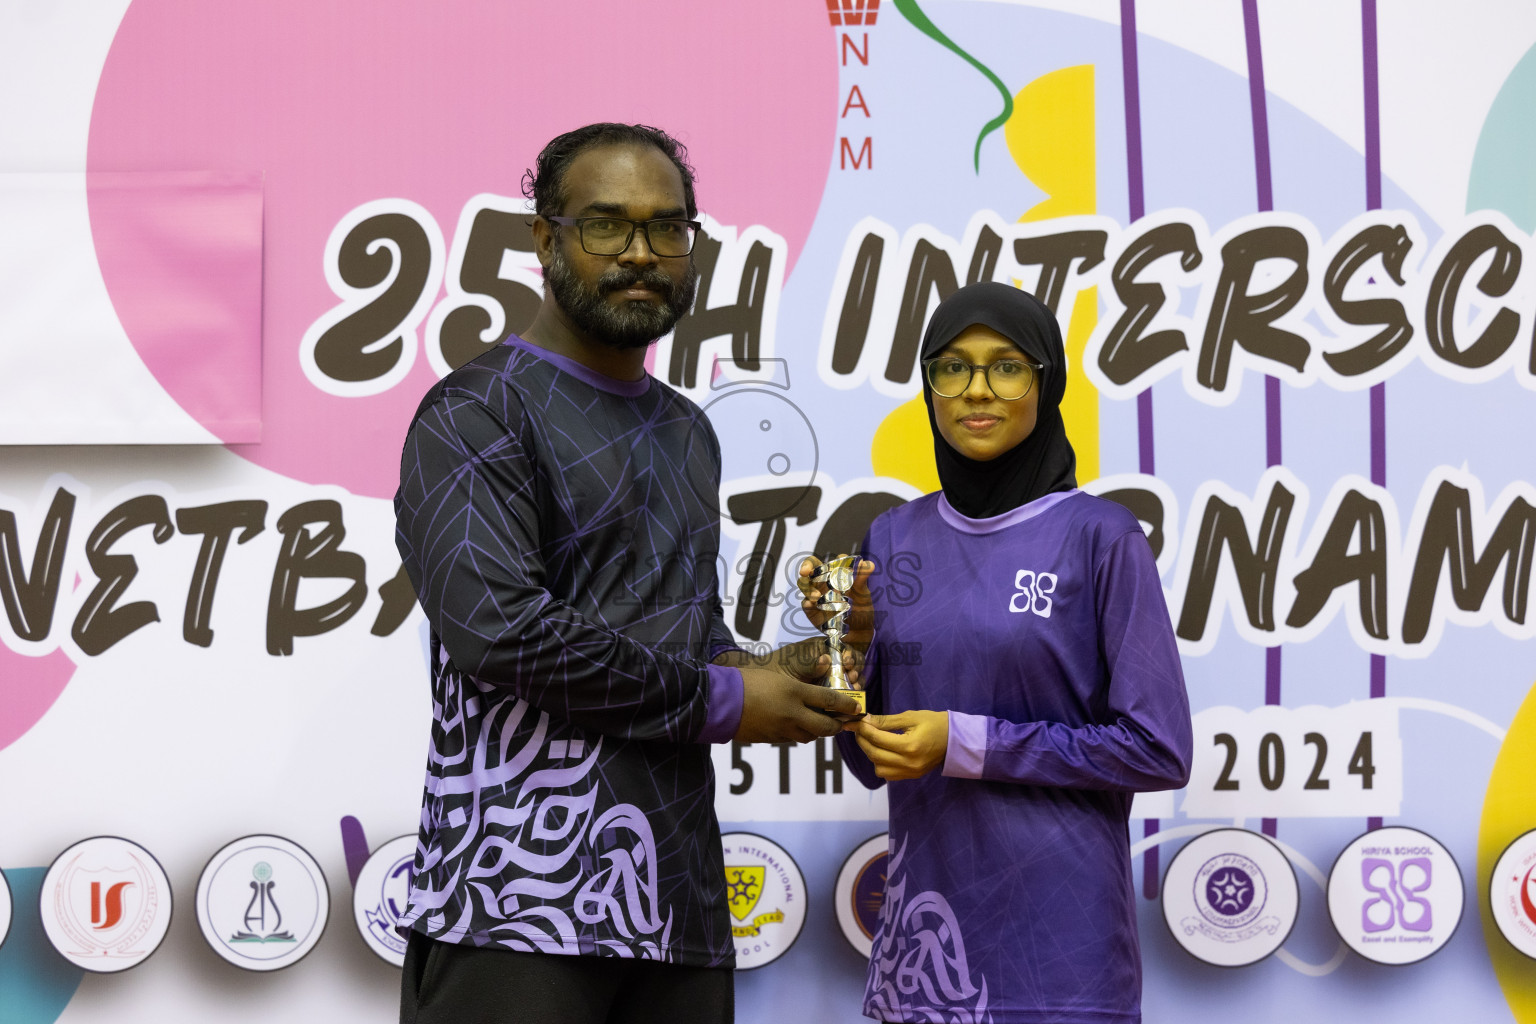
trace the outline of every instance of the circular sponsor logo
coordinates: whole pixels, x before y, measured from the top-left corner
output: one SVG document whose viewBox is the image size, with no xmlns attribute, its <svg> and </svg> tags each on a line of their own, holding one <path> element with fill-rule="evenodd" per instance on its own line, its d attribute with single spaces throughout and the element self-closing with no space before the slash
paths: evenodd
<svg viewBox="0 0 1536 1024">
<path fill-rule="evenodd" d="M 1174 857 L 1164 877 L 1162 899 L 1164 918 L 1173 936 L 1186 951 L 1202 961 L 1219 966 L 1243 966 L 1266 958 L 1284 943 L 1296 921 L 1299 897 L 1296 875 L 1280 849 L 1265 836 L 1247 830 L 1228 828 L 1205 833 L 1188 842 Z"/>
<path fill-rule="evenodd" d="M 1497 862 L 1491 876 L 1489 893 L 1492 916 L 1502 935 L 1518 951 L 1528 957 L 1536 958 L 1536 830 L 1531 830 L 1516 838 L 1505 850 Z"/>
<path fill-rule="evenodd" d="M 0 947 L 2 947 L 8 935 L 13 915 L 13 900 L 8 881 L 2 871 L 0 871 Z"/>
<path fill-rule="evenodd" d="M 162 868 L 149 852 L 125 838 L 101 836 L 84 840 L 63 851 L 48 869 L 41 887 L 39 909 L 44 932 L 59 954 L 77 967 L 100 974 L 126 970 L 144 961 L 159 947 L 169 926 L 172 910 L 171 886 Z"/>
<path fill-rule="evenodd" d="M 1429 835 L 1406 827 L 1388 827 L 1365 833 L 1346 846 L 1335 861 L 1329 876 L 1327 895 L 1330 918 L 1341 939 L 1355 952 L 1377 963 L 1399 965 L 1419 962 L 1437 951 L 1450 939 L 1459 925 L 1464 902 L 1464 890 L 1458 866 L 1445 847 Z"/>
<path fill-rule="evenodd" d="M 761 967 L 779 958 L 792 946 L 802 931 L 806 914 L 807 891 L 802 873 L 795 862 L 783 848 L 765 837 L 751 833 L 734 832 L 722 836 L 728 903 L 738 971 Z"/>
<path fill-rule="evenodd" d="M 319 866 L 306 850 L 286 838 L 269 835 L 250 835 L 224 846 L 210 859 L 199 880 L 196 899 L 198 921 L 207 943 L 225 960 L 246 970 L 269 971 L 285 968 L 303 958 L 319 940 L 327 922 L 329 907 L 328 885 Z"/>
<path fill-rule="evenodd" d="M 353 889 L 353 907 L 355 923 L 368 946 L 383 959 L 396 966 L 403 966 L 407 940 L 395 930 L 405 911 L 415 853 L 416 836 L 412 834 L 398 837 L 384 844 L 371 854 L 359 874 Z"/>
<path fill-rule="evenodd" d="M 862 843 L 845 860 L 836 880 L 835 895 L 837 919 L 843 935 L 852 946 L 865 957 L 871 956 L 874 935 L 885 893 L 889 851 L 889 834 L 883 833 Z"/>
</svg>

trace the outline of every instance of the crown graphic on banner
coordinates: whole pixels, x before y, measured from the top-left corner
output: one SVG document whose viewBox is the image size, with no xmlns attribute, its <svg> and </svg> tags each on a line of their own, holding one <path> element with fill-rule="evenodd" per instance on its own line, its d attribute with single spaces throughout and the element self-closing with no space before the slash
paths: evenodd
<svg viewBox="0 0 1536 1024">
<path fill-rule="evenodd" d="M 834 27 L 844 25 L 862 25 L 873 26 L 876 22 L 881 0 L 826 0 L 830 24 Z"/>
</svg>

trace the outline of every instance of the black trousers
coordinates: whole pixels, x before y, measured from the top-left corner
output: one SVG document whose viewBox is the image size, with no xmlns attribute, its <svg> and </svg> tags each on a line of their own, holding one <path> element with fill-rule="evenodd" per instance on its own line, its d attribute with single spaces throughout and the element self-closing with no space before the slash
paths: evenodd
<svg viewBox="0 0 1536 1024">
<path fill-rule="evenodd" d="M 497 947 L 480 948 L 436 941 L 413 931 L 409 936 L 402 977 L 401 1024 L 732 1024 L 734 1017 L 734 972 L 728 968 L 692 967 L 634 959 L 516 952 Z"/>
</svg>

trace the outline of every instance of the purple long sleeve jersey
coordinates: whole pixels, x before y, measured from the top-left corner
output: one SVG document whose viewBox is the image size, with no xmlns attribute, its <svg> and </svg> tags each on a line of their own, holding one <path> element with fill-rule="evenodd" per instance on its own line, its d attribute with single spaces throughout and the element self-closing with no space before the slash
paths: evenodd
<svg viewBox="0 0 1536 1024">
<path fill-rule="evenodd" d="M 942 772 L 889 785 L 891 861 L 866 991 L 865 1012 L 879 1019 L 1130 1024 L 1139 1020 L 1141 976 L 1127 827 L 1133 792 L 1182 787 L 1192 755 L 1190 712 L 1174 635 L 1150 548 L 1136 519 L 1118 504 L 1075 491 L 1051 494 L 991 520 L 968 520 L 936 493 L 883 514 L 871 527 L 864 554 L 880 567 L 872 582 L 878 635 L 867 666 L 872 711 L 948 710 L 949 746 Z M 838 741 L 850 768 L 868 787 L 882 783 L 847 732 Z"/>
<path fill-rule="evenodd" d="M 707 967 L 734 962 L 708 743 L 730 739 L 741 717 L 741 673 L 707 663 L 732 643 L 717 596 L 719 446 L 699 408 L 649 377 L 624 383 L 514 338 L 449 375 L 427 394 L 407 435 L 397 502 L 397 544 L 441 652 L 432 674 L 432 727 L 414 878 L 403 923 L 439 940 L 559 954 L 642 957 Z"/>
</svg>

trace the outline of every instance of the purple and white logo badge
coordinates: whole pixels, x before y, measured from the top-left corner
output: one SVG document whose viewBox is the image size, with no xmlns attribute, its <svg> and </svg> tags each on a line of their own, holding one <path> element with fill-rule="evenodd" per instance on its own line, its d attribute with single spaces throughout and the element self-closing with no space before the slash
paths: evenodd
<svg viewBox="0 0 1536 1024">
<path fill-rule="evenodd" d="M 60 955 L 75 965 L 91 972 L 114 973 L 136 966 L 155 952 L 167 932 L 171 916 L 171 891 L 167 877 L 156 859 L 139 845 L 118 837 L 96 837 L 74 844 L 58 856 L 43 879 L 39 908 L 44 931 Z"/>
<path fill-rule="evenodd" d="M 412 834 L 398 837 L 384 844 L 372 853 L 359 873 L 353 892 L 354 919 L 360 933 L 370 948 L 383 959 L 397 967 L 403 965 L 407 940 L 395 929 L 405 911 L 415 854 L 416 836 Z"/>
<path fill-rule="evenodd" d="M 1295 873 L 1279 848 L 1264 835 L 1241 829 L 1218 829 L 1201 835 L 1184 846 L 1170 863 L 1163 885 L 1163 912 L 1170 931 L 1183 948 L 1202 961 L 1220 966 L 1242 966 L 1266 958 L 1283 944 L 1296 920 L 1299 895 Z"/>
<path fill-rule="evenodd" d="M 887 870 L 889 859 L 889 834 L 883 833 L 864 842 L 847 857 L 838 875 L 835 887 L 836 912 L 839 925 L 844 936 L 851 945 L 866 958 L 872 954 L 873 940 L 885 894 Z"/>
<path fill-rule="evenodd" d="M 1196 904 L 1202 915 L 1216 927 L 1224 930 L 1220 936 L 1222 941 L 1236 941 L 1245 936 L 1243 930 L 1261 915 L 1267 896 L 1267 888 L 1263 873 L 1254 862 L 1239 854 L 1222 854 L 1207 861 L 1197 874 L 1197 893 Z"/>
<path fill-rule="evenodd" d="M 1464 902 L 1464 890 L 1459 868 L 1445 847 L 1427 834 L 1405 827 L 1388 827 L 1362 834 L 1342 850 L 1331 871 L 1328 886 L 1328 903 L 1331 920 L 1342 941 L 1361 956 L 1378 963 L 1397 965 L 1417 962 L 1436 952 L 1449 940 L 1459 924 Z"/>
</svg>

